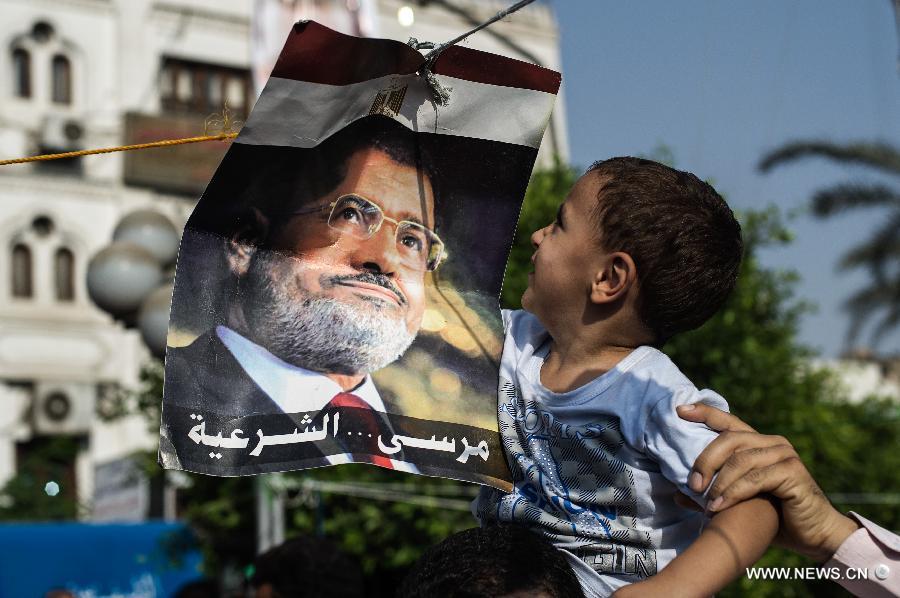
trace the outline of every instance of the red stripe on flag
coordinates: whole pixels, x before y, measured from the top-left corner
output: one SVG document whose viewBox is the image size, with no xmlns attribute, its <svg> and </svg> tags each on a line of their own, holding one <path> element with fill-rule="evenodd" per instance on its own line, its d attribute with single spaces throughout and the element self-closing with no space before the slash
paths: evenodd
<svg viewBox="0 0 900 598">
<path fill-rule="evenodd" d="M 394 40 L 359 38 L 337 32 L 313 21 L 295 23 L 271 74 L 276 77 L 333 85 L 347 85 L 394 74 L 413 74 L 423 62 L 421 54 L 405 44 Z"/>
<path fill-rule="evenodd" d="M 465 47 L 451 46 L 441 53 L 436 62 L 434 72 L 439 74 L 480 83 L 533 90 L 553 94 L 557 94 L 561 81 L 561 74 L 555 71 L 526 62 Z"/>
<path fill-rule="evenodd" d="M 424 63 L 423 56 L 404 43 L 395 40 L 359 38 L 340 33 L 313 21 L 306 21 L 295 24 L 276 63 L 272 73 L 273 77 L 333 85 L 346 85 L 365 81 L 393 74 L 412 74 Z M 463 47 L 453 46 L 444 51 L 438 59 L 434 69 L 436 73 L 480 83 L 534 90 L 556 94 L 560 85 L 560 73 L 517 60 Z"/>
</svg>

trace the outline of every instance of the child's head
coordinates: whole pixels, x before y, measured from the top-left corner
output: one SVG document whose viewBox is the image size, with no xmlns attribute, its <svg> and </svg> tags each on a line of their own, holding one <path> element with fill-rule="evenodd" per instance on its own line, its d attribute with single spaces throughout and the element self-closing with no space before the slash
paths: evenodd
<svg viewBox="0 0 900 598">
<path fill-rule="evenodd" d="M 542 304 L 545 313 L 554 302 L 565 301 L 564 293 L 582 291 L 586 305 L 623 305 L 629 298 L 637 319 L 658 346 L 677 333 L 699 327 L 720 308 L 736 284 L 743 248 L 739 224 L 723 199 L 711 186 L 692 175 L 649 160 L 621 156 L 595 163 L 573 188 L 554 223 L 536 232 L 532 239 L 535 246 L 535 270 L 522 304 Z M 575 278 L 574 284 L 567 288 L 562 278 Z M 540 302 L 541 284 L 547 300 Z"/>
</svg>

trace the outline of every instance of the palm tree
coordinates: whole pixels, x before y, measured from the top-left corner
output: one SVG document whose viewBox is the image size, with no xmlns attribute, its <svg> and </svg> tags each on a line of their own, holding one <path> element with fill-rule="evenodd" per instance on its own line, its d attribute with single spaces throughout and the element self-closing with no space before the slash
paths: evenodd
<svg viewBox="0 0 900 598">
<path fill-rule="evenodd" d="M 838 264 L 841 269 L 867 268 L 871 275 L 871 282 L 846 300 L 845 305 L 851 317 L 847 338 L 848 346 L 855 341 L 862 326 L 876 316 L 882 315 L 871 336 L 872 345 L 876 346 L 885 334 L 900 325 L 900 191 L 897 187 L 881 183 L 842 183 L 816 191 L 812 199 L 812 212 L 820 218 L 828 218 L 851 209 L 886 208 L 888 212 L 883 225 L 871 235 L 845 253 Z M 883 173 L 900 177 L 900 149 L 889 144 L 880 142 L 865 142 L 842 145 L 824 141 L 795 141 L 787 144 L 764 156 L 759 165 L 761 171 L 766 172 L 777 166 L 808 157 L 824 157 L 840 163 L 862 165 Z"/>
</svg>

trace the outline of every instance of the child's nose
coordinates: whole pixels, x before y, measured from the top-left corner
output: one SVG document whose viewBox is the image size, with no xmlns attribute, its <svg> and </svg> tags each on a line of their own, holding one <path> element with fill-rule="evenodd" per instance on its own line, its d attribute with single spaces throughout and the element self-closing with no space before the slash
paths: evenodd
<svg viewBox="0 0 900 598">
<path fill-rule="evenodd" d="M 544 227 L 534 232 L 531 236 L 531 242 L 534 248 L 537 249 L 541 242 L 545 233 L 546 227 Z"/>
</svg>

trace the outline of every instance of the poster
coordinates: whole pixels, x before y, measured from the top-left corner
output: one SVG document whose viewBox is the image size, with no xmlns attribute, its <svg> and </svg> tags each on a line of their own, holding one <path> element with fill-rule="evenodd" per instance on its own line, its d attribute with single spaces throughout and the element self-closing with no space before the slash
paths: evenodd
<svg viewBox="0 0 900 598">
<path fill-rule="evenodd" d="M 497 381 L 503 334 L 497 298 L 522 199 L 561 79 L 558 73 L 515 60 L 456 46 L 444 50 L 433 66 L 438 82 L 450 91 L 449 105 L 436 104 L 429 82 L 416 72 L 424 62 L 422 54 L 397 41 L 354 38 L 308 21 L 294 25 L 265 89 L 186 225 L 178 260 L 168 339 L 159 461 L 166 467 L 229 477 L 355 462 L 506 487 L 510 479 L 497 428 Z"/>
</svg>

